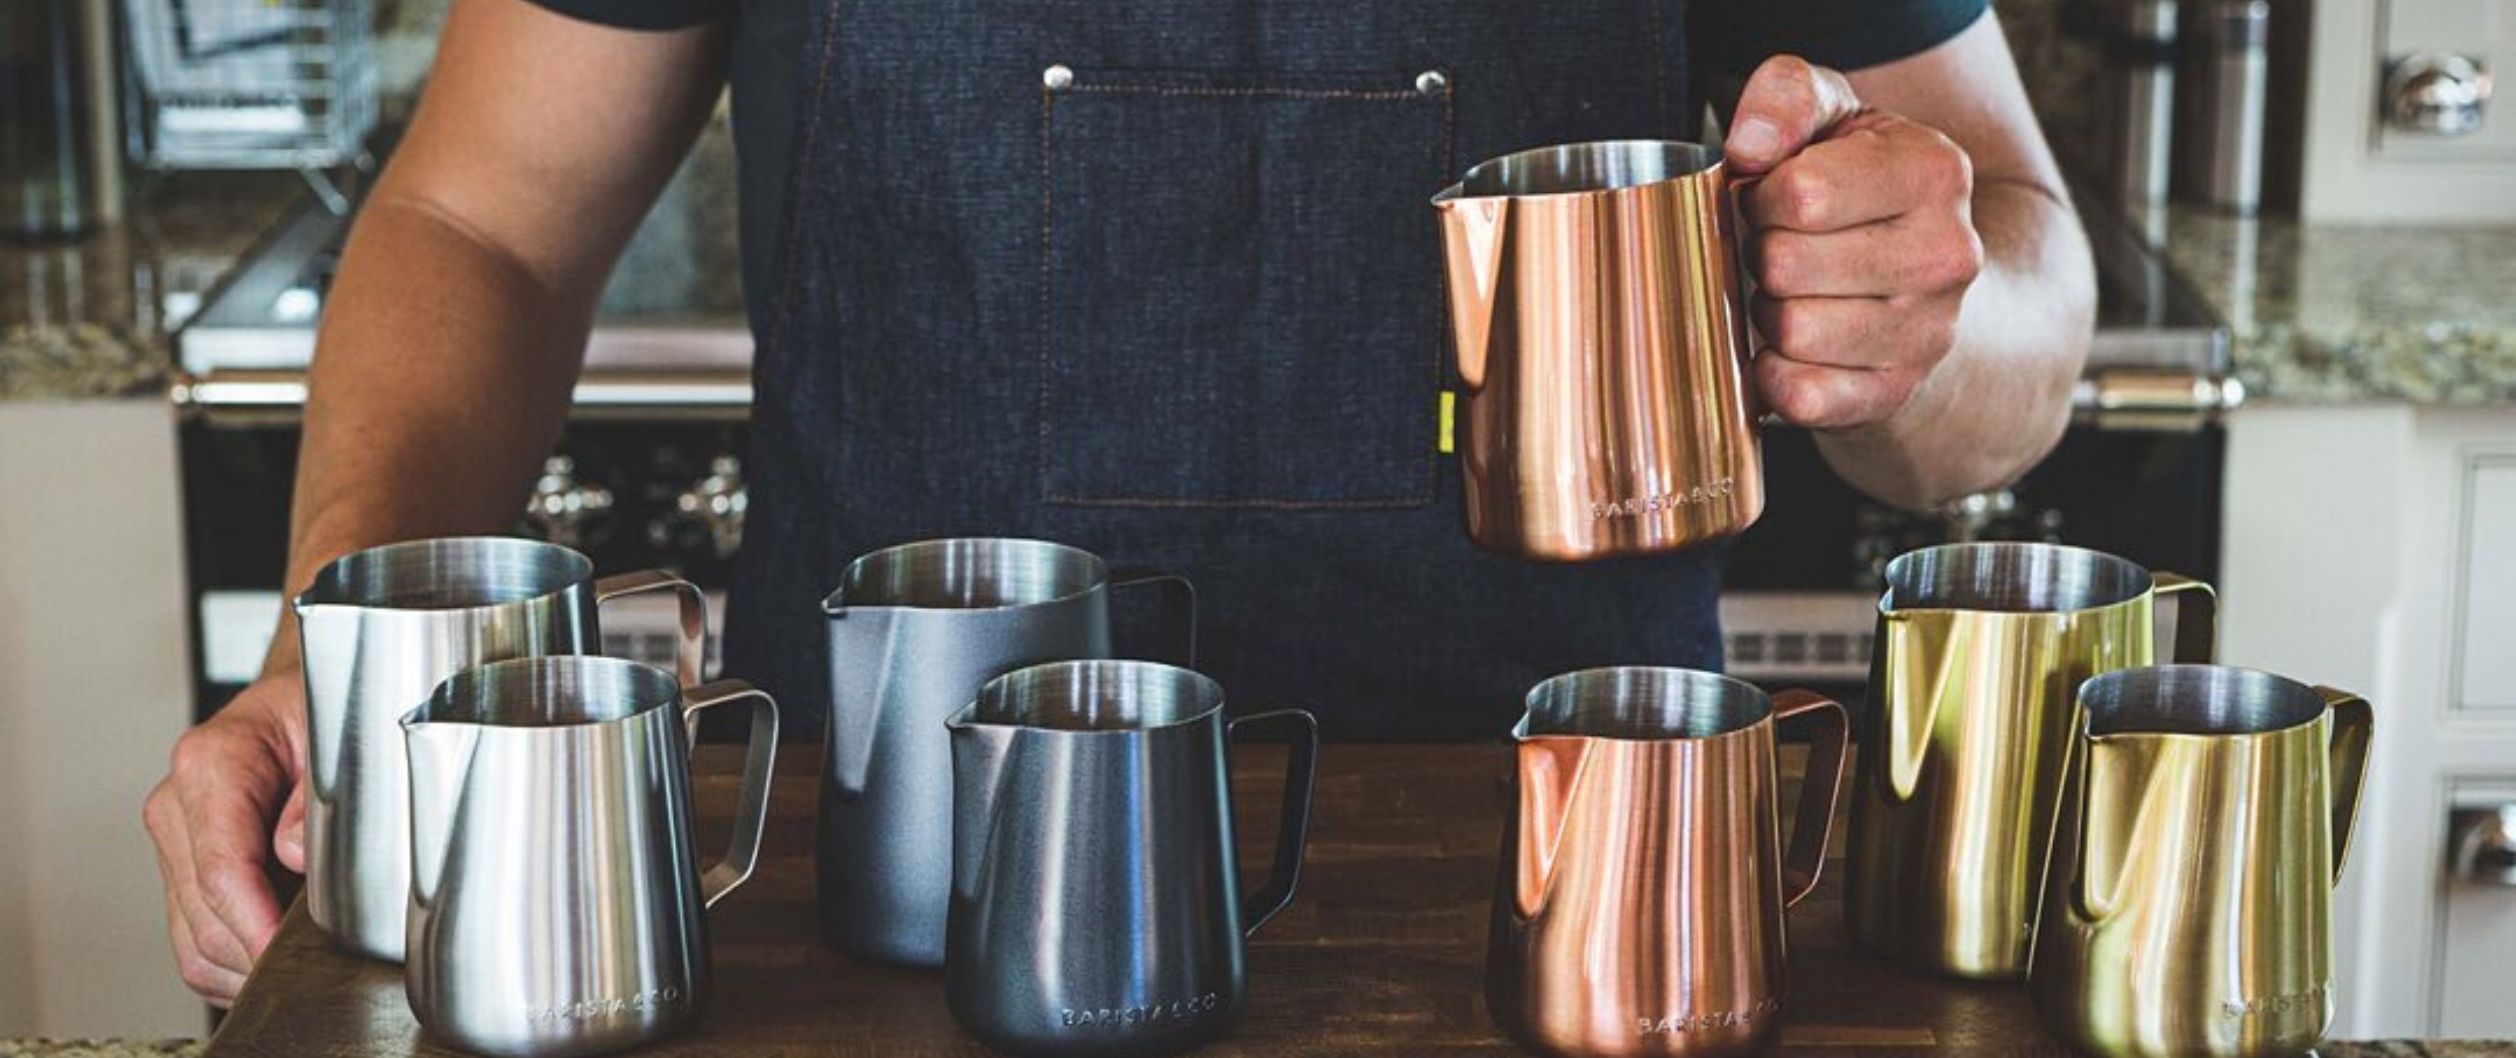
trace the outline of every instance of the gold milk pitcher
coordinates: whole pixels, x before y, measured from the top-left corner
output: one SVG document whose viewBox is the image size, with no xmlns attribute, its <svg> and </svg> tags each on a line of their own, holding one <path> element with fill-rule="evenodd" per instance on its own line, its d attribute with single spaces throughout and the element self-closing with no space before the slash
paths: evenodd
<svg viewBox="0 0 2516 1058">
<path fill-rule="evenodd" d="M 1524 1047 L 1560 1058 L 1698 1058 L 1750 1054 L 1778 1038 L 1787 992 L 1785 911 L 1812 892 L 1823 862 L 1848 742 L 1848 716 L 1839 704 L 1806 691 L 1765 692 L 1740 680 L 1679 668 L 1590 669 L 1555 677 L 1534 688 L 1517 729 L 1517 807 L 1507 823 L 1486 966 L 1489 1010 Z M 1806 714 L 1817 719 L 1791 832 L 1781 831 L 1775 726 L 1779 720 Z"/>
<path fill-rule="evenodd" d="M 2254 671 L 2214 666 L 2169 666 L 2119 671 L 2086 681 L 2077 697 L 2082 711 L 2030 970 L 2030 988 L 2042 1023 L 2067 1043 L 2101 1058 L 2232 1058 L 2305 1052 L 2320 1041 L 2333 1012 L 2331 900 L 2355 818 L 2372 731 L 2371 708 L 2356 695 Z"/>
<path fill-rule="evenodd" d="M 2075 689 L 2091 675 L 2153 662 L 2154 604 L 2159 595 L 2178 594 L 2176 659 L 2208 661 L 2215 632 L 2215 599 L 2206 585 L 2095 551 L 2037 543 L 1973 543 L 1926 548 L 1901 555 L 1888 565 L 1874 643 L 1870 708 L 1855 766 L 1846 870 L 1846 919 L 1857 944 L 1909 967 L 1963 978 L 2012 980 L 2024 974 L 2059 794 L 2063 758 L 2074 729 Z"/>
<path fill-rule="evenodd" d="M 1460 400 L 1462 495 L 1468 534 L 1480 548 L 1534 560 L 1577 561 L 1671 550 L 1737 533 L 1756 520 L 1765 504 L 1761 462 L 1745 369 L 1751 354 L 1730 187 L 1718 151 L 1687 143 L 1629 139 L 1531 149 L 1483 161 L 1432 201 L 1440 217 Z"/>
</svg>

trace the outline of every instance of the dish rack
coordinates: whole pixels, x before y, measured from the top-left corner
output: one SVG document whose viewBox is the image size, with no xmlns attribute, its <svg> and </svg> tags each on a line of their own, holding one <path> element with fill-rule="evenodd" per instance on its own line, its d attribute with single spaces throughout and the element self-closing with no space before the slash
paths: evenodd
<svg viewBox="0 0 2516 1058">
<path fill-rule="evenodd" d="M 337 214 L 348 211 L 349 200 L 332 171 L 371 169 L 365 142 L 376 125 L 378 110 L 372 0 L 123 0 L 132 80 L 131 153 L 139 164 L 154 169 L 295 169 Z"/>
</svg>

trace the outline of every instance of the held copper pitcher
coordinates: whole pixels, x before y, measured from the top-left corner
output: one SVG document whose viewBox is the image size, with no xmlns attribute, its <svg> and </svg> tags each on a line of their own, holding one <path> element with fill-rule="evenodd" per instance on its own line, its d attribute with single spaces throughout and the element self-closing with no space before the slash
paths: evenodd
<svg viewBox="0 0 2516 1058">
<path fill-rule="evenodd" d="M 2152 662 L 2155 600 L 2176 593 L 2176 659 L 2208 661 L 2215 632 L 2214 597 L 2206 585 L 2097 552 L 2049 544 L 1985 543 L 1933 547 L 1901 555 L 1887 567 L 1871 673 L 1872 704 L 1855 770 L 1847 861 L 1846 918 L 1854 939 L 1864 947 L 1914 968 L 1966 978 L 2013 979 L 2024 973 L 2074 713 L 2076 687 L 2089 676 Z"/>
<path fill-rule="evenodd" d="M 2224 1058 L 2303 1053 L 2320 1041 L 2334 1012 L 2331 897 L 2353 826 L 2372 732 L 2371 708 L 2356 695 L 2247 670 L 2210 665 L 2129 669 L 2088 680 L 2079 692 L 2084 724 L 2075 737 L 2063 810 L 2032 958 L 2030 987 L 2043 1024 L 2081 1051 L 2106 1058 Z"/>
<path fill-rule="evenodd" d="M 957 1023 L 995 1048 L 1026 1055 L 1149 1056 L 1183 1051 L 1221 1037 L 1237 1022 L 1247 997 L 1247 940 L 1292 901 L 1305 853 L 1318 740 L 1314 717 L 1299 709 L 1229 717 L 1221 685 L 1190 670 L 1144 661 L 1063 661 L 1020 669 L 987 683 L 950 722 L 955 786 L 946 1000 Z M 1290 738 L 1271 874 L 1258 888 L 1243 891 L 1227 751 L 1241 731 L 1276 726 Z"/>
<path fill-rule="evenodd" d="M 1517 729 L 1517 808 L 1508 820 L 1487 965 L 1488 1000 L 1497 1020 L 1524 1046 L 1560 1057 L 1746 1054 L 1773 1041 L 1779 1032 L 1786 988 L 1784 911 L 1815 888 L 1842 774 L 1848 729 L 1841 705 L 1801 690 L 1769 697 L 1751 684 L 1707 673 L 1661 668 L 1607 668 L 1558 676 L 1534 688 Z M 1823 726 L 1814 738 L 1787 854 L 1778 818 L 1775 720 L 1813 713 Z"/>
<path fill-rule="evenodd" d="M 1689 143 L 1609 140 L 1524 151 L 1482 162 L 1433 200 L 1441 220 L 1454 345 L 1462 392 L 1464 506 L 1469 536 L 1487 550 L 1534 559 L 1572 561 L 1672 550 L 1741 531 L 1761 514 L 1765 491 L 1745 369 L 1750 354 L 1731 196 L 1718 153 Z"/>
</svg>

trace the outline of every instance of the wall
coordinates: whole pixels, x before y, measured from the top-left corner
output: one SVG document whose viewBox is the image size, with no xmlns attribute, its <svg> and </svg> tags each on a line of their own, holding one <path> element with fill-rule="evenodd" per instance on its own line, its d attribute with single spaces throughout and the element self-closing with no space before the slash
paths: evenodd
<svg viewBox="0 0 2516 1058">
<path fill-rule="evenodd" d="M 171 415 L 162 399 L 124 401 L 0 403 L 0 1036 L 196 1037 L 206 1030 L 205 1008 L 185 991 L 171 967 L 158 871 L 137 813 L 190 713 L 175 445 Z"/>
</svg>

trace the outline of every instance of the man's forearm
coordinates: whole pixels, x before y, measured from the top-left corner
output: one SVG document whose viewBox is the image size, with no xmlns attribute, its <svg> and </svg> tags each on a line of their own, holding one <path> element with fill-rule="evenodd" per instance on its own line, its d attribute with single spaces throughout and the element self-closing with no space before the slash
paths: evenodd
<svg viewBox="0 0 2516 1058">
<path fill-rule="evenodd" d="M 388 187 L 363 207 L 328 304 L 313 366 L 291 521 L 286 590 L 301 590 L 321 566 L 339 555 L 376 544 L 433 535 L 506 532 L 514 527 L 533 474 L 561 426 L 588 327 L 592 298 L 586 291 L 551 291 L 524 267 L 421 201 L 395 196 Z M 293 626 L 284 620 L 265 671 L 293 668 L 296 655 Z"/>
<path fill-rule="evenodd" d="M 1863 427 L 1816 433 L 1820 451 L 1835 471 L 1864 492 L 1900 506 L 1922 509 L 2014 480 L 2050 450 L 2067 424 L 2069 395 L 2084 360 L 2094 308 L 2094 279 L 2086 239 L 2075 214 L 2048 190 L 2026 182 L 1981 180 L 1973 196 L 1973 218 L 1984 245 L 1984 269 L 1966 295 L 1951 353 L 1901 410 L 1884 421 Z"/>
</svg>

